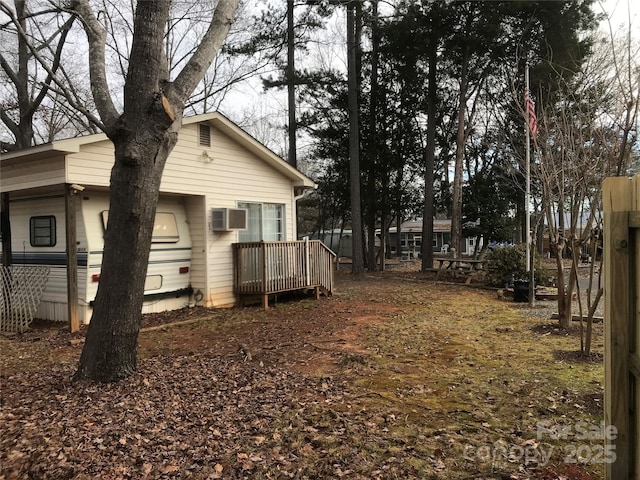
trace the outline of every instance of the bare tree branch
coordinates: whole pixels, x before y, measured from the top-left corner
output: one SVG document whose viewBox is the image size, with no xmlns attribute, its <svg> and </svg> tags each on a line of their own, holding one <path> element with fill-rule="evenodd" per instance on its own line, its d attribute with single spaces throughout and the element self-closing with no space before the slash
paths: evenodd
<svg viewBox="0 0 640 480">
<path fill-rule="evenodd" d="M 61 58 L 67 36 L 75 20 L 75 17 L 71 16 L 59 30 L 60 32 L 60 39 L 54 54 L 50 73 L 42 84 L 43 86 L 37 96 L 31 103 L 30 112 L 35 112 L 46 96 L 49 88 L 53 80 L 54 73 L 59 69 L 61 62 Z M 48 45 L 42 47 L 44 48 L 48 47 Z"/>
<path fill-rule="evenodd" d="M 106 72 L 105 50 L 106 32 L 95 16 L 88 0 L 74 0 L 72 4 L 72 8 L 79 16 L 82 19 L 85 31 L 89 41 L 89 65 L 91 84 L 94 100 L 102 122 L 97 121 L 105 131 L 111 130 L 119 117 L 110 94 L 108 84 Z"/>
<path fill-rule="evenodd" d="M 194 54 L 173 82 L 173 89 L 178 101 L 183 104 L 194 90 L 199 82 L 201 81 L 224 41 L 232 23 L 234 13 L 239 3 L 239 0 L 220 0 L 217 6 L 209 27 L 202 41 Z"/>
</svg>

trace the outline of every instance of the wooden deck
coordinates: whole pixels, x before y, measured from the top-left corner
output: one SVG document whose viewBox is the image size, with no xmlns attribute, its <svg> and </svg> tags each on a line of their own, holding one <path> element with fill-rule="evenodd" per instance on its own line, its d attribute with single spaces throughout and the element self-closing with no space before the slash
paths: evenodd
<svg viewBox="0 0 640 480">
<path fill-rule="evenodd" d="M 332 294 L 334 285 L 333 270 L 333 261 L 336 255 L 319 240 L 303 240 L 286 242 L 257 242 L 237 243 L 233 244 L 234 260 L 234 291 L 242 300 L 242 296 L 261 296 L 264 309 L 268 308 L 269 295 L 287 291 L 307 289 L 314 289 L 317 299 L 321 292 L 328 296 Z"/>
</svg>

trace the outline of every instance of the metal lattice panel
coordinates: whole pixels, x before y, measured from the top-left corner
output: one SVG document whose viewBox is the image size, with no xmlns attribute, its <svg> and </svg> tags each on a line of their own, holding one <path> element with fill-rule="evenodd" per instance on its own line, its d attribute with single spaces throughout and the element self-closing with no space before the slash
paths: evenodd
<svg viewBox="0 0 640 480">
<path fill-rule="evenodd" d="M 50 271 L 48 266 L 0 266 L 0 294 L 1 298 L 0 305 L 0 332 L 21 332 L 26 331 L 31 323 L 39 305 Z"/>
</svg>

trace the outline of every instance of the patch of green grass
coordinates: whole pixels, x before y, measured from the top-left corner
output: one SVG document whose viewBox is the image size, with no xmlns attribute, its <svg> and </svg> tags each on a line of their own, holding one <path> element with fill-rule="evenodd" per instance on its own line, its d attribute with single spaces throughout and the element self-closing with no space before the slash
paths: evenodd
<svg viewBox="0 0 640 480">
<path fill-rule="evenodd" d="M 413 444 L 419 442 L 421 451 L 433 460 L 426 466 L 422 454 L 409 460 L 424 475 L 434 475 L 440 467 L 452 478 L 467 447 L 493 446 L 497 441 L 516 448 L 538 439 L 538 425 L 575 424 L 597 425 L 602 418 L 603 363 L 556 359 L 553 352 L 574 352 L 579 349 L 579 338 L 571 335 L 545 335 L 537 333 L 533 327 L 542 323 L 540 319 L 523 315 L 522 309 L 495 299 L 491 293 L 456 287 L 451 289 L 440 286 L 407 284 L 393 302 L 401 308 L 387 322 L 372 327 L 365 332 L 368 348 L 372 353 L 367 360 L 368 369 L 353 381 L 360 394 L 358 404 L 373 411 L 384 412 L 396 419 L 388 429 L 391 434 Z M 571 441 L 540 438 L 554 447 L 555 453 L 551 460 L 561 464 L 572 445 Z M 586 465 L 586 470 L 600 473 L 602 465 Z M 493 466 L 489 464 L 478 467 L 483 474 L 490 473 Z M 599 442 L 588 440 L 586 445 L 593 448 Z"/>
</svg>

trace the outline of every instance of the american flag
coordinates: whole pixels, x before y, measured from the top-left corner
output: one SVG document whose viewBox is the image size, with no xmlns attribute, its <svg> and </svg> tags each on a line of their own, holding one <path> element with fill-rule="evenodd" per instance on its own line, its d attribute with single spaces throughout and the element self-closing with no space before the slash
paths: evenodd
<svg viewBox="0 0 640 480">
<path fill-rule="evenodd" d="M 535 105 L 533 100 L 528 89 L 525 89 L 525 113 L 528 124 L 529 129 L 534 140 L 537 136 L 538 130 L 537 120 L 535 112 Z"/>
</svg>

